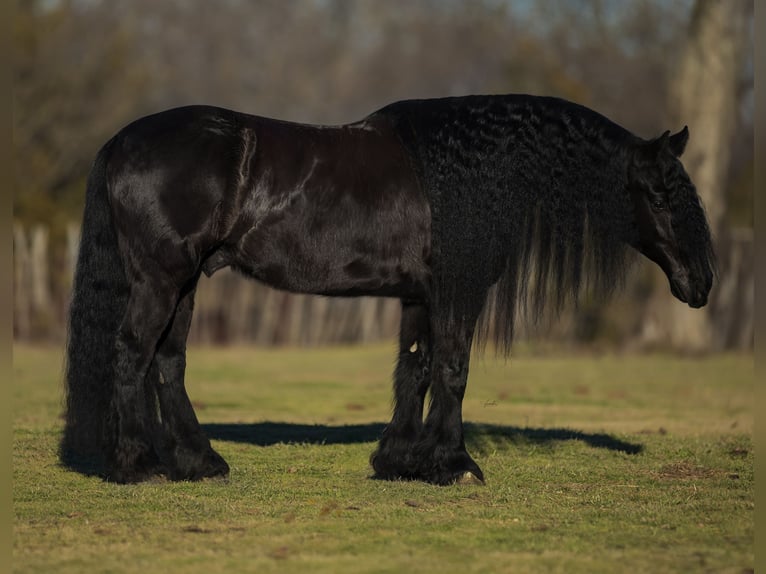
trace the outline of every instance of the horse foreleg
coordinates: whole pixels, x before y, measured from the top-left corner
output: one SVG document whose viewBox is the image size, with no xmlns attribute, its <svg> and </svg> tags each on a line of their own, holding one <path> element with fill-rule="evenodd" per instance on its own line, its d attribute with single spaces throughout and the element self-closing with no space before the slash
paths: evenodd
<svg viewBox="0 0 766 574">
<path fill-rule="evenodd" d="M 371 457 L 371 464 L 378 478 L 388 479 L 407 478 L 415 478 L 417 464 L 412 458 L 413 448 L 420 437 L 423 426 L 423 412 L 425 396 L 430 383 L 431 343 L 428 310 L 424 305 L 403 303 L 399 343 L 399 353 L 394 378 L 394 412 L 391 421 L 384 431 L 377 450 Z"/>
<path fill-rule="evenodd" d="M 465 321 L 462 327 L 451 322 L 432 324 L 433 342 L 433 369 L 431 385 L 431 401 L 421 437 L 414 451 L 418 466 L 419 478 L 435 484 L 450 484 L 455 482 L 483 484 L 483 472 L 466 451 L 464 440 L 462 413 L 462 404 L 467 382 L 470 354 L 475 321 Z"/>
<path fill-rule="evenodd" d="M 109 479 L 122 483 L 143 481 L 163 471 L 159 457 L 154 445 L 157 412 L 151 394 L 151 385 L 147 380 L 151 373 L 156 347 L 172 316 L 179 293 L 173 283 L 160 275 L 145 273 L 140 277 L 134 278 L 126 311 L 119 329 L 116 341 L 115 376 L 113 395 L 110 407 L 107 444 L 108 448 Z"/>
<path fill-rule="evenodd" d="M 168 477 L 172 480 L 199 480 L 203 478 L 219 476 L 227 477 L 230 469 L 224 459 L 212 448 L 199 423 L 185 388 L 186 344 L 193 312 L 196 285 L 183 295 L 178 305 L 170 327 L 157 350 L 156 361 L 159 368 L 159 376 L 155 379 L 165 440 L 164 451 L 169 458 L 168 467 Z"/>
</svg>

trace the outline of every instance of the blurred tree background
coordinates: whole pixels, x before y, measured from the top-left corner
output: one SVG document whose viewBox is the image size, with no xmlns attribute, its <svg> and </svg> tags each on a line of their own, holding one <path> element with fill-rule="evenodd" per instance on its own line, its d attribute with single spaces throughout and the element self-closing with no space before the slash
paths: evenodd
<svg viewBox="0 0 766 574">
<path fill-rule="evenodd" d="M 200 102 L 300 122 L 332 124 L 356 120 L 393 100 L 479 93 L 523 92 L 564 97 L 593 108 L 646 139 L 689 124 L 691 135 L 689 170 L 707 204 L 719 243 L 722 277 L 711 305 L 688 325 L 680 303 L 670 305 L 666 281 L 645 264 L 638 267 L 622 295 L 605 306 L 589 301 L 566 315 L 549 333 L 563 340 L 613 345 L 666 346 L 695 351 L 752 345 L 753 6 L 751 0 L 567 0 L 429 0 L 385 2 L 370 0 L 165 0 L 19 0 L 14 29 L 15 266 L 15 331 L 17 338 L 62 338 L 75 238 L 72 225 L 80 220 L 88 168 L 100 145 L 131 119 L 174 106 Z M 312 297 L 279 295 L 248 282 L 248 295 L 231 274 L 221 273 L 202 286 L 193 338 L 200 341 L 254 340 L 265 344 L 366 340 L 394 335 L 397 304 L 317 301 Z M 344 322 L 329 339 L 320 334 L 329 320 Z M 229 309 L 206 308 L 222 297 L 229 302 Z"/>
</svg>

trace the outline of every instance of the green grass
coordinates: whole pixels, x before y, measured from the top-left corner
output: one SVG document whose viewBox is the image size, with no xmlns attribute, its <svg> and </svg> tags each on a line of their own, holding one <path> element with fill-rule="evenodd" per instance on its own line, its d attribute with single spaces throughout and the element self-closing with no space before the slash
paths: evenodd
<svg viewBox="0 0 766 574">
<path fill-rule="evenodd" d="M 60 468 L 55 454 L 61 430 L 61 354 L 55 350 L 16 346 L 14 354 L 13 414 L 14 572 L 311 572 L 326 573 L 401 572 L 746 572 L 754 566 L 753 398 L 752 356 L 726 355 L 695 359 L 666 356 L 588 355 L 560 352 L 538 357 L 521 348 L 508 362 L 474 358 L 464 410 L 468 446 L 488 478 L 486 487 L 437 487 L 420 483 L 371 481 L 368 457 L 389 414 L 393 347 L 383 346 L 313 350 L 190 349 L 188 390 L 216 448 L 232 465 L 229 482 L 164 483 L 118 486 Z"/>
</svg>

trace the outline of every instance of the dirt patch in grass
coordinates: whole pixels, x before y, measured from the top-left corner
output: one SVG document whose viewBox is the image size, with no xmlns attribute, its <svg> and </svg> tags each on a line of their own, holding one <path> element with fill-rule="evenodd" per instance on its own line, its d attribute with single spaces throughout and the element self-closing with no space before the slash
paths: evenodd
<svg viewBox="0 0 766 574">
<path fill-rule="evenodd" d="M 658 471 L 653 473 L 656 477 L 664 479 L 707 479 L 724 475 L 725 471 L 696 465 L 685 461 L 681 461 L 665 465 Z"/>
</svg>

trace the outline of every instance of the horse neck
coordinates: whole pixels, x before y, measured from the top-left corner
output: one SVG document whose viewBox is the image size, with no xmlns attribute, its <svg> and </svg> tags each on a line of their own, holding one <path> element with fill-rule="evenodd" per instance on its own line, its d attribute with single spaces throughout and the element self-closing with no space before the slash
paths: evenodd
<svg viewBox="0 0 766 574">
<path fill-rule="evenodd" d="M 578 289 L 581 275 L 592 280 L 598 292 L 606 293 L 619 282 L 626 262 L 626 247 L 635 240 L 632 206 L 628 190 L 628 164 L 630 157 L 631 136 L 617 126 L 594 126 L 584 123 L 581 131 L 570 131 L 566 137 L 542 139 L 535 166 L 522 174 L 529 189 L 514 189 L 510 195 L 506 213 L 510 220 L 506 225 L 521 225 L 524 231 L 520 238 L 518 231 L 507 229 L 507 233 L 525 246 L 512 257 L 522 257 L 522 267 L 527 265 L 523 260 L 529 252 L 539 261 L 534 265 L 550 270 L 541 281 L 550 281 L 549 287 L 561 297 Z M 511 179 L 521 174 L 517 171 Z"/>
<path fill-rule="evenodd" d="M 608 219 L 623 219 L 630 215 L 631 208 L 627 190 L 629 150 L 628 142 L 609 138 L 600 133 L 574 133 L 567 137 L 541 143 L 535 166 L 517 168 L 511 179 L 516 179 L 520 174 L 531 189 L 532 193 L 517 192 L 524 200 L 527 211 L 539 210 L 553 217 L 563 210 L 586 212 L 592 217 L 598 212 Z M 609 207 L 605 212 L 600 206 Z"/>
</svg>

